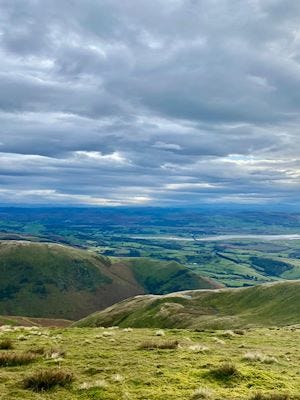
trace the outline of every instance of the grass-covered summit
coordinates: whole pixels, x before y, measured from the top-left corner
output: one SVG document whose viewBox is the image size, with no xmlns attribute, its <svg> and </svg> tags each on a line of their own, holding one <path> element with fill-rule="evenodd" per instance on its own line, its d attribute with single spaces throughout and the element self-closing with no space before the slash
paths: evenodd
<svg viewBox="0 0 300 400">
<path fill-rule="evenodd" d="M 281 326 L 295 324 L 300 324 L 300 280 L 296 281 L 282 282 L 260 285 L 253 287 L 235 289 L 199 290 L 174 293 L 162 296 L 146 295 L 129 299 L 112 306 L 105 310 L 95 313 L 76 323 L 76 326 L 105 326 L 118 325 L 124 327 L 148 327 L 171 328 L 208 328 L 221 329 L 254 326 Z"/>
<path fill-rule="evenodd" d="M 0 314 L 34 317 L 78 319 L 90 313 L 108 306 L 123 299 L 139 294 L 148 293 L 165 293 L 185 289 L 206 288 L 217 287 L 213 283 L 189 271 L 186 267 L 174 262 L 148 262 L 142 259 L 126 263 L 121 260 L 112 262 L 107 258 L 92 252 L 58 244 L 18 241 L 0 241 Z"/>
<path fill-rule="evenodd" d="M 0 387 L 1 399 L 8 400 L 145 400 L 299 400 L 300 375 L 299 360 L 299 330 L 295 327 L 287 327 L 272 329 L 263 328 L 244 330 L 238 330 L 234 332 L 208 330 L 200 332 L 189 330 L 121 329 L 81 328 L 54 329 L 44 328 L 5 328 L 2 332 L 0 355 L 0 370 L 1 374 Z"/>
</svg>

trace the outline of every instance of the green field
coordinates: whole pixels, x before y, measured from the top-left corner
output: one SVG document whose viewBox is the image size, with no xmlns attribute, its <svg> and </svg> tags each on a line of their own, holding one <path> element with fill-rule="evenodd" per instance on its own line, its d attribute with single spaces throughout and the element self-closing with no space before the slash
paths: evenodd
<svg viewBox="0 0 300 400">
<path fill-rule="evenodd" d="M 20 239 L 25 238 L 32 241 L 48 241 L 80 247 L 114 259 L 149 259 L 165 261 L 175 261 L 201 275 L 215 280 L 222 284 L 232 287 L 246 286 L 283 279 L 300 279 L 300 240 L 283 240 L 269 241 L 262 239 L 240 239 L 204 242 L 193 240 L 207 236 L 252 234 L 257 235 L 300 234 L 300 214 L 295 212 L 281 211 L 219 211 L 187 209 L 130 208 L 118 209 L 70 208 L 18 209 L 0 208 L 0 239 Z M 189 241 L 169 240 L 170 236 L 189 239 Z"/>
</svg>

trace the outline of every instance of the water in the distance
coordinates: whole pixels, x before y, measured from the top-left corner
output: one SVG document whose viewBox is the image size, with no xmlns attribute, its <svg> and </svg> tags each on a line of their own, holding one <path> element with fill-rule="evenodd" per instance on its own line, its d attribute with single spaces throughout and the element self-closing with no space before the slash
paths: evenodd
<svg viewBox="0 0 300 400">
<path fill-rule="evenodd" d="M 265 235 L 265 234 L 238 234 L 234 235 L 216 235 L 210 236 L 192 237 L 170 236 L 160 235 L 162 236 L 132 236 L 133 239 L 163 240 L 182 241 L 224 241 L 233 240 L 231 241 L 238 240 L 252 240 L 271 241 L 294 240 L 300 240 L 300 234 Z"/>
</svg>

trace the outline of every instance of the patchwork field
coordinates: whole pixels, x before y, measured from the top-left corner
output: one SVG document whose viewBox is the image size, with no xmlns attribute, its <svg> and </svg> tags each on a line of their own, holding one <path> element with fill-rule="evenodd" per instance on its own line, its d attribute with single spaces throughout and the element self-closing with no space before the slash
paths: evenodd
<svg viewBox="0 0 300 400">
<path fill-rule="evenodd" d="M 300 214 L 292 211 L 288 212 L 255 211 L 243 212 L 238 210 L 226 211 L 188 209 L 130 208 L 119 209 L 113 208 L 98 209 L 88 208 L 77 209 L 67 208 L 42 209 L 0 208 L 0 239 L 5 240 L 49 241 L 88 249 L 100 255 L 110 257 L 113 263 L 126 260 L 129 266 L 137 262 L 144 264 L 146 259 L 176 262 L 188 268 L 202 277 L 206 277 L 226 286 L 232 287 L 251 286 L 262 283 L 286 279 L 300 279 L 300 240 L 292 240 L 284 239 L 285 235 L 300 235 Z M 266 239 L 273 235 L 280 235 L 276 240 Z M 219 236 L 225 235 L 221 240 L 213 240 Z M 208 237 L 212 238 L 206 242 L 202 240 Z M 246 239 L 247 235 L 252 235 L 252 239 Z"/>
<path fill-rule="evenodd" d="M 189 330 L 167 330 L 104 328 L 73 328 L 57 329 L 10 327 L 1 327 L 0 348 L 0 400 L 27 399 L 53 399 L 57 400 L 92 399 L 130 400 L 207 399 L 269 399 L 275 400 L 292 399 L 299 399 L 300 377 L 300 327 L 239 330 L 233 331 L 218 331 L 208 330 L 200 332 Z M 62 386 L 55 386 L 49 390 L 42 390 L 59 381 Z"/>
</svg>

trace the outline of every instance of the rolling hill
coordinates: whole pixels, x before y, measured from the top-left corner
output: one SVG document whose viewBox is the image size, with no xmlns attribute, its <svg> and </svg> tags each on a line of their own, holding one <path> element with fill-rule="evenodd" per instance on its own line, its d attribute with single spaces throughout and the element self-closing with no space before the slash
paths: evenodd
<svg viewBox="0 0 300 400">
<path fill-rule="evenodd" d="M 123 327 L 146 327 L 169 328 L 199 328 L 222 329 L 256 326 L 282 326 L 294 324 L 300 324 L 300 280 L 296 281 L 281 282 L 245 288 L 188 291 L 160 296 L 148 295 L 135 297 L 124 301 L 112 306 L 107 309 L 89 316 L 74 324 L 81 327 L 92 326 L 110 326 L 117 325 Z"/>
<path fill-rule="evenodd" d="M 6 241 L 0 241 L 0 314 L 33 317 L 77 319 L 97 310 L 102 309 L 121 300 L 138 294 L 149 293 L 165 293 L 184 289 L 207 288 L 219 286 L 204 278 L 200 277 L 183 266 L 173 262 L 156 262 L 150 263 L 145 260 L 121 262 L 122 260 L 113 263 L 107 258 L 88 251 L 57 244 L 11 240 Z"/>
</svg>

